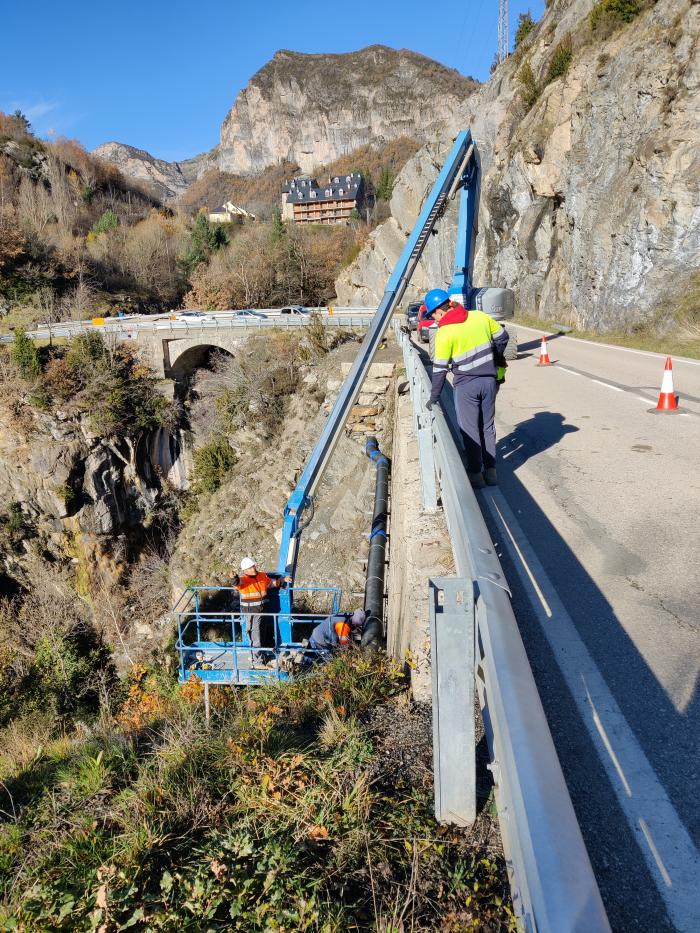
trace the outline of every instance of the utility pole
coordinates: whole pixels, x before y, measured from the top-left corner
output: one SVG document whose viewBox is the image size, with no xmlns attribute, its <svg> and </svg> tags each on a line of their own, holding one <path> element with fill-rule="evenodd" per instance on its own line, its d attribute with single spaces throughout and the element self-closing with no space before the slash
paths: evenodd
<svg viewBox="0 0 700 933">
<path fill-rule="evenodd" d="M 499 0 L 498 35 L 497 61 L 500 65 L 508 56 L 508 0 Z"/>
</svg>

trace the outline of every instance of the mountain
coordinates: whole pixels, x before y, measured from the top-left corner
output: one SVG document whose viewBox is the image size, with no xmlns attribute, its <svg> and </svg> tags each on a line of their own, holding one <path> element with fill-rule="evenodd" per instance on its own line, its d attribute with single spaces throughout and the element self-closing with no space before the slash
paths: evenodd
<svg viewBox="0 0 700 933">
<path fill-rule="evenodd" d="M 296 162 L 304 172 L 312 172 L 319 165 L 328 163 L 364 145 L 382 143 L 401 136 L 418 137 L 426 141 L 447 124 L 451 124 L 465 99 L 478 88 L 478 82 L 415 52 L 376 45 L 350 54 L 303 54 L 285 50 L 277 52 L 239 94 L 221 129 L 218 168 L 236 174 L 253 174 L 281 160 Z"/>
<path fill-rule="evenodd" d="M 178 197 L 205 172 L 215 166 L 216 148 L 187 160 L 180 162 L 169 162 L 156 158 L 146 151 L 119 142 L 107 142 L 94 149 L 92 154 L 117 166 L 124 175 L 137 179 L 147 184 L 159 198 L 166 200 Z"/>
<path fill-rule="evenodd" d="M 653 5 L 643 1 L 626 11 L 606 1 L 592 6 L 590 0 L 551 0 L 540 23 L 480 90 L 467 100 L 451 126 L 453 130 L 470 126 L 483 160 L 479 226 L 474 283 L 513 287 L 519 312 L 599 330 L 643 325 L 659 321 L 672 328 L 674 311 L 696 295 L 700 266 L 700 133 L 700 6 L 688 0 L 659 0 Z M 447 150 L 447 139 L 438 147 L 427 145 L 405 166 L 394 187 L 391 218 L 371 234 L 367 246 L 336 283 L 339 303 L 374 304 L 378 299 Z M 432 240 L 414 282 L 416 292 L 451 281 L 456 211 L 455 205 L 441 223 L 441 236 Z"/>
<path fill-rule="evenodd" d="M 463 102 L 479 87 L 478 82 L 419 54 L 377 45 L 348 54 L 310 55 L 281 50 L 254 75 L 236 99 L 221 128 L 219 147 L 180 163 L 163 161 L 142 150 L 113 141 L 95 148 L 94 154 L 117 165 L 124 174 L 150 183 L 162 199 L 179 197 L 191 184 L 211 168 L 239 176 L 252 175 L 283 162 L 294 163 L 308 173 L 365 145 L 380 146 L 403 136 L 428 141 L 447 124 L 453 124 Z"/>
</svg>

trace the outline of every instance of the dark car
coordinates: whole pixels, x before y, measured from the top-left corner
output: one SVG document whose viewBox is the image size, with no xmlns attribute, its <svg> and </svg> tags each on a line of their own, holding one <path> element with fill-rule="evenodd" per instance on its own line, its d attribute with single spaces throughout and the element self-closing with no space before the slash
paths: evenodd
<svg viewBox="0 0 700 933">
<path fill-rule="evenodd" d="M 408 304 L 405 314 L 406 314 L 406 323 L 410 331 L 413 331 L 417 329 L 419 316 L 419 312 L 421 305 L 420 301 Z"/>
</svg>

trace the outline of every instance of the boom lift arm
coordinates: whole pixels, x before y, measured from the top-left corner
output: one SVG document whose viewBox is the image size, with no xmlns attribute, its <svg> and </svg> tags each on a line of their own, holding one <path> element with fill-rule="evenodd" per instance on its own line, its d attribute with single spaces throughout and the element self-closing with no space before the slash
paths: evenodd
<svg viewBox="0 0 700 933">
<path fill-rule="evenodd" d="M 321 434 L 286 505 L 277 565 L 277 573 L 291 576 L 293 585 L 297 565 L 299 541 L 305 523 L 303 519 L 305 510 L 312 505 L 314 495 L 349 416 L 375 355 L 388 328 L 393 312 L 401 300 L 434 226 L 445 210 L 449 201 L 462 188 L 459 217 L 458 248 L 453 286 L 464 287 L 467 297 L 469 293 L 479 189 L 479 166 L 477 152 L 469 131 L 459 133 L 387 284 L 383 297 L 351 369 L 341 389 Z M 291 588 L 280 591 L 280 608 L 282 613 L 291 613 Z"/>
</svg>

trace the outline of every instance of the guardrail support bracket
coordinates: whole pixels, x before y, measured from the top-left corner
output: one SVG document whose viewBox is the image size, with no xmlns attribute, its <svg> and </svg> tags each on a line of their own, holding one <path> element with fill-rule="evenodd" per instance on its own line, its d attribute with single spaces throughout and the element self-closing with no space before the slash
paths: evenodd
<svg viewBox="0 0 700 933">
<path fill-rule="evenodd" d="M 474 709 L 475 682 L 474 667 L 474 646 L 475 612 L 472 581 L 465 578 L 442 577 L 430 579 L 430 616 L 435 817 L 439 822 L 462 826 L 470 826 L 476 818 L 476 763 Z"/>
</svg>

